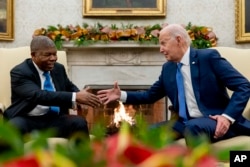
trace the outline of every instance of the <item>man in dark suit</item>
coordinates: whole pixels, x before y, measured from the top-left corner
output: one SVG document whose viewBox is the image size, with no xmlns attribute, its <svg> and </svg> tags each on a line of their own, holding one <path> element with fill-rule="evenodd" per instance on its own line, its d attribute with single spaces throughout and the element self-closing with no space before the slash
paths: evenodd
<svg viewBox="0 0 250 167">
<path fill-rule="evenodd" d="M 11 84 L 12 104 L 8 107 L 4 113 L 4 117 L 12 124 L 20 130 L 23 135 L 34 130 L 39 130 L 51 128 L 56 130 L 55 136 L 68 138 L 76 132 L 84 133 L 88 138 L 89 134 L 87 123 L 81 116 L 73 115 L 69 115 L 69 108 L 76 108 L 77 104 L 85 104 L 94 107 L 100 104 L 99 100 L 96 95 L 89 93 L 87 89 L 83 90 L 79 90 L 68 78 L 64 67 L 62 64 L 57 63 L 57 51 L 54 42 L 49 38 L 45 36 L 34 36 L 30 44 L 31 54 L 31 58 L 25 60 L 20 64 L 14 67 L 11 71 Z M 51 89 L 48 89 L 48 83 L 49 85 Z M 46 72 L 47 76 L 44 75 Z"/>
<path fill-rule="evenodd" d="M 152 85 L 150 89 L 144 92 L 127 92 L 121 91 L 116 81 L 113 89 L 104 90 L 98 91 L 98 98 L 105 104 L 115 100 L 121 100 L 126 103 L 133 104 L 152 103 L 160 99 L 165 96 L 169 98 L 173 106 L 173 110 L 176 111 L 179 117 L 173 126 L 173 130 L 181 137 L 191 135 L 197 136 L 202 134 L 206 134 L 212 142 L 233 137 L 239 135 L 250 135 L 250 122 L 243 117 L 242 113 L 250 97 L 250 82 L 236 70 L 228 61 L 221 57 L 219 53 L 213 49 L 195 49 L 190 47 L 191 41 L 184 27 L 176 24 L 171 24 L 162 29 L 159 34 L 160 52 L 165 55 L 167 62 L 163 65 L 161 74 L 158 80 Z M 182 64 L 180 70 L 182 75 L 184 88 L 184 102 L 179 103 L 179 96 L 176 77 L 178 64 Z M 226 88 L 233 91 L 231 99 L 227 93 Z M 180 105 L 185 107 L 184 116 L 181 113 Z M 167 124 L 164 122 L 157 125 Z"/>
</svg>

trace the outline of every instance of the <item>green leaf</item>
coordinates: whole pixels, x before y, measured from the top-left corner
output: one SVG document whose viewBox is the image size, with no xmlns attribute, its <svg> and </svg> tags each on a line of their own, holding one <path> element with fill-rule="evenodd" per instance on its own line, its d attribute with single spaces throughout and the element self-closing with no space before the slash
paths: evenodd
<svg viewBox="0 0 250 167">
<path fill-rule="evenodd" d="M 1 147 L 0 156 L 0 161 L 6 160 L 12 157 L 16 157 L 22 155 L 24 152 L 24 148 L 23 150 L 24 144 L 24 143 L 20 133 L 19 132 L 16 128 L 6 122 L 1 122 L 0 125 L 0 149 Z"/>
</svg>

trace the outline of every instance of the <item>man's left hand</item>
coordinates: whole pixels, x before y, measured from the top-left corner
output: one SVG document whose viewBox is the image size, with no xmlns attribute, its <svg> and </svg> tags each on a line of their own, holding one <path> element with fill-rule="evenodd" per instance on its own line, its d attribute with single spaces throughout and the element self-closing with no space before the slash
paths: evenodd
<svg viewBox="0 0 250 167">
<path fill-rule="evenodd" d="M 229 120 L 225 117 L 221 115 L 213 115 L 215 116 L 210 116 L 210 118 L 217 121 L 216 129 L 215 131 L 214 138 L 216 139 L 224 136 L 227 132 L 231 124 L 230 120 Z"/>
</svg>

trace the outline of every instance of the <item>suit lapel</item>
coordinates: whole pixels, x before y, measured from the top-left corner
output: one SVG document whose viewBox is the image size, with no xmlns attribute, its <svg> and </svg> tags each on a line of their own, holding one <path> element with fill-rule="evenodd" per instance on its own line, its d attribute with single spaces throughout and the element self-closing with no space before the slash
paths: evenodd
<svg viewBox="0 0 250 167">
<path fill-rule="evenodd" d="M 32 70 L 35 78 L 35 82 L 37 82 L 37 83 L 41 88 L 41 82 L 39 74 L 37 70 L 32 61 L 32 59 L 27 59 L 27 63 L 28 65 L 31 70 L 31 72 Z"/>
<path fill-rule="evenodd" d="M 198 102 L 200 98 L 199 89 L 200 89 L 199 76 L 200 71 L 199 70 L 199 64 L 197 55 L 196 50 L 191 48 L 190 51 L 190 67 L 191 77 L 194 93 L 194 94 Z"/>
<path fill-rule="evenodd" d="M 173 81 L 174 79 L 175 83 L 174 85 L 173 83 L 175 91 L 175 95 L 174 102 L 178 108 L 179 111 L 179 109 L 178 94 L 177 84 L 176 77 L 177 69 L 177 65 L 175 62 L 174 67 L 173 69 L 175 70 L 171 70 L 175 72 L 174 73 L 173 75 L 169 75 L 174 77 Z"/>
</svg>

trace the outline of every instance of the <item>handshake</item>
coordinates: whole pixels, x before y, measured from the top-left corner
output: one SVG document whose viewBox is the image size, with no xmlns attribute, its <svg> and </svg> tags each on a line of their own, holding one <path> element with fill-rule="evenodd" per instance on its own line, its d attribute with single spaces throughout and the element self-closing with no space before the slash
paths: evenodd
<svg viewBox="0 0 250 167">
<path fill-rule="evenodd" d="M 89 92 L 89 90 L 92 88 L 88 87 L 76 93 L 76 103 L 79 105 L 83 104 L 88 105 L 95 108 L 95 107 L 99 107 L 102 104 L 107 104 L 110 102 L 114 101 L 119 100 L 121 95 L 121 91 L 119 87 L 117 82 L 115 82 L 113 88 L 104 90 L 101 90 L 97 92 L 97 95 L 94 94 Z"/>
</svg>

